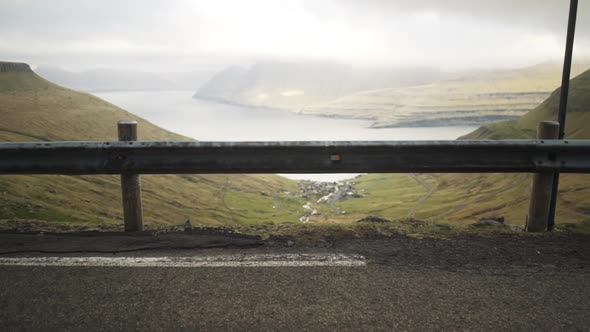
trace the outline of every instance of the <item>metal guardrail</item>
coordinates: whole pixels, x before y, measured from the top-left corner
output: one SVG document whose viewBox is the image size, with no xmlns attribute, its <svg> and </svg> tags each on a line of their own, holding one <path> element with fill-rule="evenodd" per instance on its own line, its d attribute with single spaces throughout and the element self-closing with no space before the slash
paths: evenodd
<svg viewBox="0 0 590 332">
<path fill-rule="evenodd" d="M 509 140 L 497 141 L 475 140 L 441 141 L 341 141 L 319 142 L 208 142 L 186 141 L 137 141 L 137 123 L 133 121 L 118 122 L 119 142 L 30 142 L 0 143 L 0 174 L 58 174 L 69 175 L 120 174 L 125 227 L 126 231 L 143 230 L 143 219 L 140 174 L 221 173 L 415 173 L 502 173 L 525 172 L 534 173 L 527 225 L 528 231 L 543 231 L 547 229 L 551 195 L 551 186 L 556 172 L 567 173 L 590 173 L 590 140 L 557 140 L 559 123 L 549 121 L 539 123 L 537 140 Z"/>
<path fill-rule="evenodd" d="M 402 173 L 408 172 L 427 173 L 450 173 L 531 172 L 590 173 L 590 140 L 508 140 L 500 141 L 460 140 L 456 141 L 343 141 L 321 142 L 212 142 L 176 141 L 59 142 L 0 143 L 0 174 L 121 174 L 238 173 Z"/>
</svg>

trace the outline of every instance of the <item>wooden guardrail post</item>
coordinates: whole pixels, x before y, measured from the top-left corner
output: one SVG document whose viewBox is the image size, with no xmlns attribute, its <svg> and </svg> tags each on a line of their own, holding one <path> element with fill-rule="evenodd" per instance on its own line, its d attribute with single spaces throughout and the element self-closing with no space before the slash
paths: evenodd
<svg viewBox="0 0 590 332">
<path fill-rule="evenodd" d="M 553 180 L 554 176 L 554 172 L 541 172 L 539 173 L 535 173 L 533 177 L 530 197 L 529 210 L 527 218 L 526 230 L 529 232 L 542 232 L 547 230 Z M 544 121 L 539 123 L 537 133 L 537 140 L 550 139 L 558 139 L 559 131 L 559 123 L 554 121 Z"/>
<path fill-rule="evenodd" d="M 139 174 L 121 174 L 122 199 L 124 216 L 124 228 L 126 232 L 139 231 L 143 231 L 143 218 L 141 192 L 141 180 Z M 137 141 L 137 121 L 118 121 L 118 137 L 119 141 Z"/>
</svg>

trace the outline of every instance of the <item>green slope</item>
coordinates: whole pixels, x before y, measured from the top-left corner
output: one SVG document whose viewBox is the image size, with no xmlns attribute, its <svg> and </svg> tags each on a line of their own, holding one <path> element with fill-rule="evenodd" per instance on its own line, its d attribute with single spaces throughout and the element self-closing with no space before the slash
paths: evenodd
<svg viewBox="0 0 590 332">
<path fill-rule="evenodd" d="M 187 140 L 187 138 L 165 130 L 94 96 L 63 88 L 45 80 L 37 75 L 25 64 L 0 62 L 0 141 L 111 140 L 116 140 L 116 121 L 124 119 L 139 121 L 139 138 L 143 140 Z M 148 227 L 170 224 L 180 224 L 190 217 L 195 224 L 214 225 L 225 225 L 249 223 L 295 221 L 300 217 L 301 202 L 291 195 L 284 194 L 285 191 L 297 192 L 296 183 L 278 176 L 246 175 L 233 176 L 219 175 L 174 175 L 156 176 L 143 176 L 144 212 Z M 7 227 L 16 223 L 24 224 L 28 222 L 45 224 L 67 223 L 64 227 L 78 225 L 121 227 L 122 220 L 119 178 L 115 176 L 0 176 L 0 226 Z M 269 196 L 260 195 L 261 191 L 269 192 Z"/>
<path fill-rule="evenodd" d="M 519 138 L 535 138 L 536 130 L 539 122 L 547 120 L 557 120 L 561 90 L 557 88 L 550 97 L 534 109 L 530 111 L 517 120 L 494 123 L 480 128 L 464 137 L 468 139 L 496 139 Z M 590 227 L 590 175 L 563 174 L 560 179 L 560 194 L 558 204 L 557 216 L 558 222 L 582 223 Z M 570 88 L 568 100 L 568 109 L 566 123 L 566 138 L 573 139 L 590 139 L 590 70 L 581 74 L 570 81 Z M 509 199 L 514 198 L 521 201 L 527 198 L 526 191 L 507 196 L 504 210 L 513 209 L 513 213 L 517 213 L 521 219 L 526 213 L 526 205 L 518 207 L 513 207 L 514 202 Z M 505 176 L 502 180 L 507 183 L 514 180 L 514 176 Z"/>
<path fill-rule="evenodd" d="M 351 212 L 349 221 L 361 215 L 372 214 L 394 219 L 410 215 L 417 218 L 460 225 L 468 225 L 484 217 L 504 216 L 509 224 L 524 225 L 528 208 L 531 174 L 424 174 L 418 175 L 396 174 L 374 174 L 359 178 L 356 184 L 367 192 L 366 197 L 354 200 L 345 201 L 339 204 L 340 208 Z M 493 123 L 480 128 L 463 138 L 472 139 L 489 139 L 534 138 L 538 121 L 556 120 L 559 100 L 559 90 L 555 90 L 549 98 L 517 120 Z M 590 231 L 590 175 L 578 175 L 564 174 L 561 178 L 557 215 L 557 224 L 577 224 Z M 590 71 L 586 71 L 571 81 L 566 136 L 571 139 L 590 139 Z M 344 220 L 340 215 L 334 220 Z"/>
<path fill-rule="evenodd" d="M 465 136 L 463 138 L 476 139 L 528 138 L 534 138 L 536 134 L 536 129 L 539 122 L 546 120 L 557 120 L 557 116 L 559 107 L 559 98 L 561 90 L 557 89 L 552 93 L 550 97 L 534 109 L 530 111 L 517 120 L 499 122 L 484 126 Z M 590 70 L 583 73 L 571 80 L 568 101 L 568 108 L 566 124 L 566 138 L 575 139 L 590 139 Z"/>
</svg>

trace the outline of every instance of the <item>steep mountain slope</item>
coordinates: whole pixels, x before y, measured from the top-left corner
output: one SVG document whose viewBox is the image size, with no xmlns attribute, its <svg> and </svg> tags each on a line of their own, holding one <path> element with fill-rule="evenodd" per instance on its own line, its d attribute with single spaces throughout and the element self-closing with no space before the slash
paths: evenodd
<svg viewBox="0 0 590 332">
<path fill-rule="evenodd" d="M 0 62 L 0 141 L 111 140 L 116 140 L 116 121 L 124 119 L 139 121 L 139 138 L 143 140 L 187 140 L 187 138 L 162 129 L 134 115 L 91 95 L 63 88 L 47 81 L 37 75 L 25 64 Z M 243 223 L 295 221 L 299 218 L 300 202 L 284 192 L 297 190 L 294 182 L 277 176 L 167 175 L 165 176 L 143 176 L 143 190 L 145 217 L 149 227 L 166 224 L 180 224 L 189 217 L 197 224 L 215 224 L 219 225 Z M 55 222 L 68 222 L 72 225 L 87 224 L 121 227 L 121 202 L 119 178 L 114 176 L 0 176 L 0 226 L 8 227 L 16 221 Z M 268 196 L 260 194 L 261 190 L 267 192 Z"/>
<path fill-rule="evenodd" d="M 499 120 L 517 118 L 546 99 L 559 84 L 561 69 L 560 65 L 547 63 L 526 68 L 473 74 L 465 77 L 411 87 L 380 89 L 372 91 L 365 91 L 350 95 L 325 103 L 303 108 L 300 113 L 325 116 L 369 119 L 374 121 L 373 127 L 401 127 L 451 125 L 479 125 L 483 123 Z M 575 76 L 590 67 L 590 64 L 578 64 L 572 69 Z"/>
<path fill-rule="evenodd" d="M 531 174 L 392 174 L 372 174 L 356 179 L 357 187 L 366 192 L 365 197 L 339 203 L 340 209 L 352 212 L 347 218 L 351 220 L 359 216 L 370 214 L 393 218 L 408 216 L 459 225 L 466 225 L 485 217 L 504 216 L 509 224 L 524 225 L 528 208 Z M 559 97 L 559 88 L 546 101 L 517 120 L 500 122 L 485 126 L 464 137 L 471 139 L 489 139 L 534 138 L 538 122 L 545 120 L 555 120 L 557 116 Z M 557 224 L 581 224 L 590 229 L 590 175 L 563 174 L 561 178 L 560 193 L 557 212 Z M 575 139 L 590 139 L 590 70 L 571 80 L 568 116 L 566 128 L 566 138 Z M 335 216 L 334 220 L 346 220 L 341 216 Z"/>
</svg>

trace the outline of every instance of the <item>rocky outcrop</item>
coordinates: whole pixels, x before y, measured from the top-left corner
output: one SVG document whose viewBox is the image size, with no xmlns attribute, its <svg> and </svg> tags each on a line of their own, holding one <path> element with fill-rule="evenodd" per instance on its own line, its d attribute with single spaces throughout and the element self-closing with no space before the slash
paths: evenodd
<svg viewBox="0 0 590 332">
<path fill-rule="evenodd" d="M 29 65 L 25 63 L 9 62 L 0 61 L 0 72 L 32 72 L 32 71 Z"/>
</svg>

